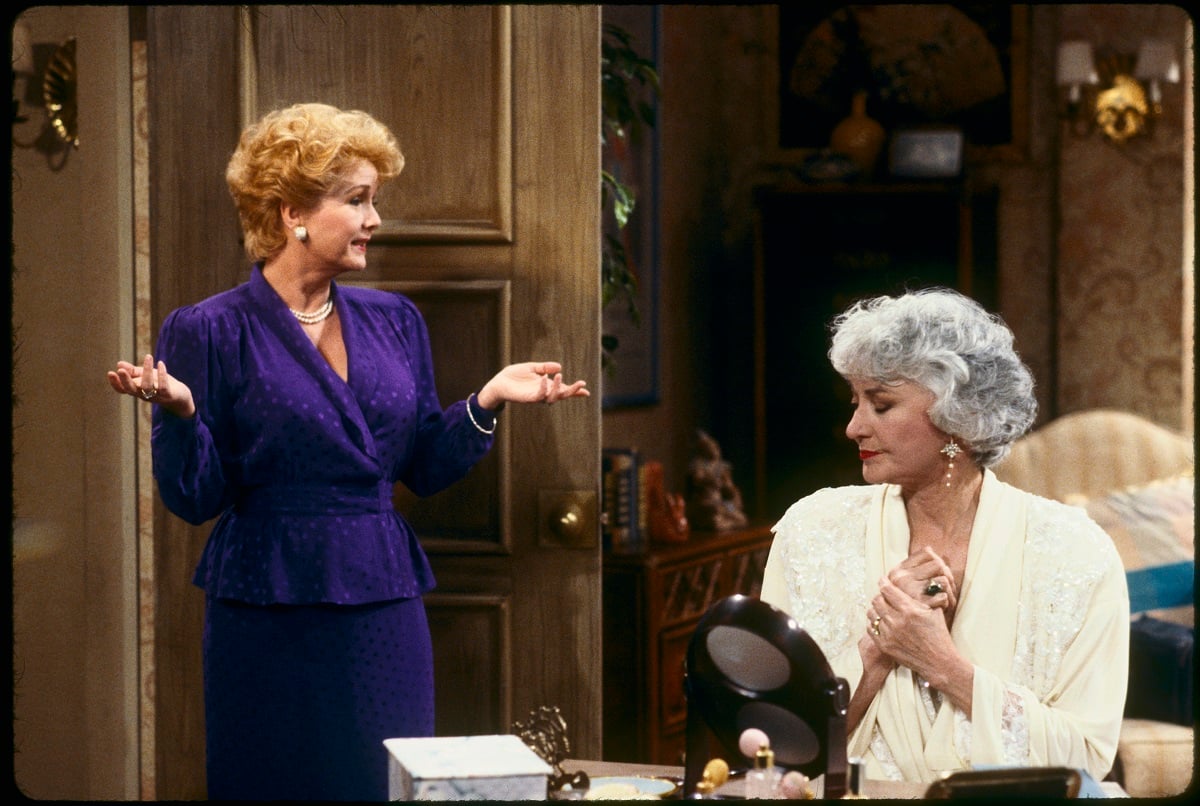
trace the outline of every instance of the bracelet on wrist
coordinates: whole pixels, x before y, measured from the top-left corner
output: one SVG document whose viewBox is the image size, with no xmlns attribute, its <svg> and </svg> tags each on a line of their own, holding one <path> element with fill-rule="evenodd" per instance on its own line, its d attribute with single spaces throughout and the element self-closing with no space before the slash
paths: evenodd
<svg viewBox="0 0 1200 806">
<path fill-rule="evenodd" d="M 477 405 L 477 396 L 474 392 L 470 394 L 466 402 L 466 407 L 469 419 L 474 427 L 481 433 L 485 435 L 491 435 L 495 433 L 496 427 L 496 421 L 494 417 L 492 424 L 490 429 L 486 429 L 479 424 L 474 415 L 472 408 L 472 398 L 474 398 Z"/>
</svg>

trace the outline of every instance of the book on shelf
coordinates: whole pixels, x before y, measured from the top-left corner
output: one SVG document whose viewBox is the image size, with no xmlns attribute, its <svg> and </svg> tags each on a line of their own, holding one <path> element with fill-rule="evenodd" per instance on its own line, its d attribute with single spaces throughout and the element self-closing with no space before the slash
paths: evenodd
<svg viewBox="0 0 1200 806">
<path fill-rule="evenodd" d="M 642 463 L 638 450 L 634 448 L 607 448 L 602 450 L 602 473 L 603 541 L 605 550 L 618 554 L 632 554 L 644 551 L 646 547 L 645 506 L 641 499 L 641 487 Z"/>
</svg>

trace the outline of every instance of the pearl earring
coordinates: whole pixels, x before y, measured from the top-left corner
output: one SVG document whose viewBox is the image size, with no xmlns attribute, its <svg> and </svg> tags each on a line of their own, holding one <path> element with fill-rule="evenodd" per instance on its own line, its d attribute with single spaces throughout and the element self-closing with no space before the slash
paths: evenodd
<svg viewBox="0 0 1200 806">
<path fill-rule="evenodd" d="M 941 448 L 940 453 L 948 457 L 949 460 L 947 472 L 945 476 L 945 486 L 950 488 L 955 457 L 963 450 L 956 442 L 952 436 L 950 442 Z"/>
<path fill-rule="evenodd" d="M 298 241 L 302 243 L 308 241 L 308 233 L 306 227 L 299 225 L 293 228 L 293 232 Z"/>
</svg>

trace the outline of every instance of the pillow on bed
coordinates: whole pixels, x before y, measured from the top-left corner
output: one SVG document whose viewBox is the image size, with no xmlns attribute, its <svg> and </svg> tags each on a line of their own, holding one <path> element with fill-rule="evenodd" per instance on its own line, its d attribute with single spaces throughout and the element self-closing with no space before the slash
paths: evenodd
<svg viewBox="0 0 1200 806">
<path fill-rule="evenodd" d="M 1194 476 L 1189 473 L 1125 489 L 1092 499 L 1077 497 L 1067 501 L 1085 507 L 1089 515 L 1110 535 L 1126 568 L 1131 613 L 1129 685 L 1124 716 L 1187 725 L 1193 724 L 1194 630 Z"/>
<path fill-rule="evenodd" d="M 1085 507 L 1090 517 L 1110 535 L 1126 569 L 1133 613 L 1145 612 L 1157 618 L 1192 626 L 1194 622 L 1194 477 L 1191 472 L 1116 491 L 1104 496 L 1089 499 L 1079 496 L 1068 498 L 1068 502 Z"/>
</svg>

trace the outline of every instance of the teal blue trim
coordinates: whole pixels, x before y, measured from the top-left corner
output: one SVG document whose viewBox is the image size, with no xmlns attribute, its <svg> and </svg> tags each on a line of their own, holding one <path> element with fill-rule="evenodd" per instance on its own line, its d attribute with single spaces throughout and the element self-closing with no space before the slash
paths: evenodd
<svg viewBox="0 0 1200 806">
<path fill-rule="evenodd" d="M 1194 603 L 1195 575 L 1194 561 L 1184 561 L 1175 563 L 1145 568 L 1126 573 L 1129 592 L 1131 614 L 1157 609 L 1182 606 Z"/>
</svg>

